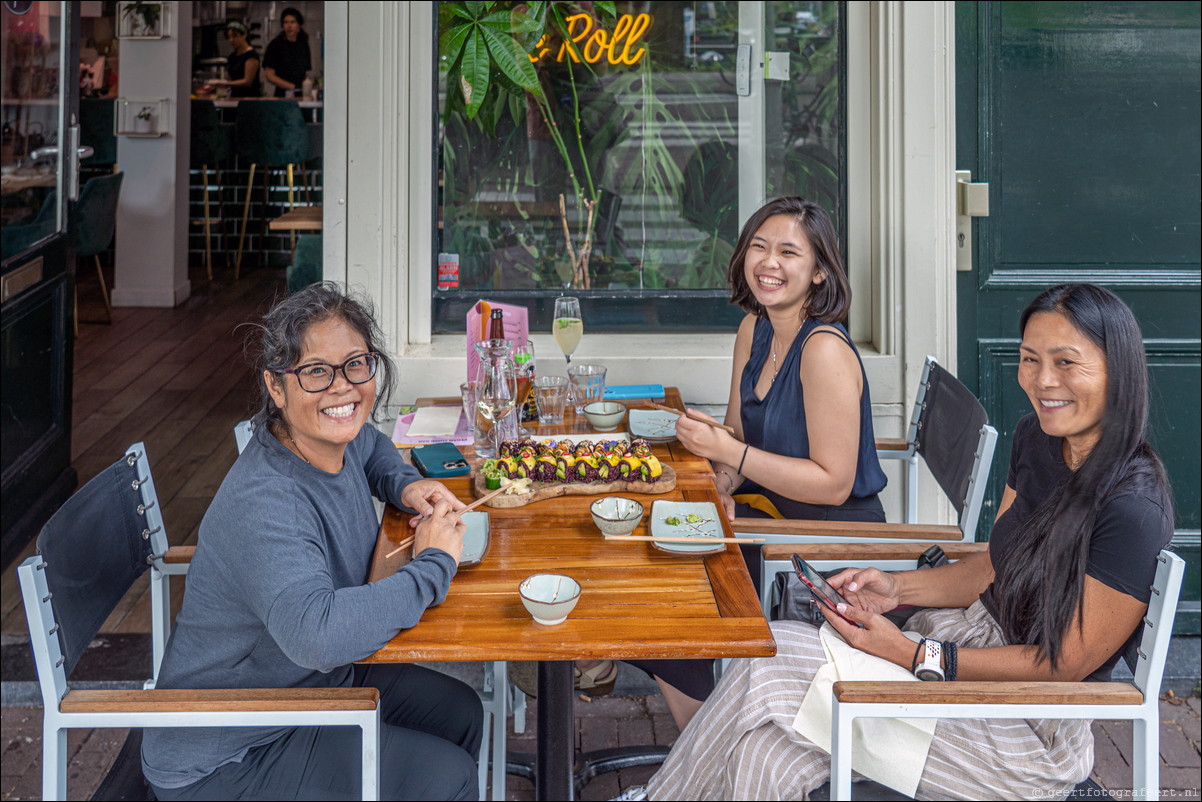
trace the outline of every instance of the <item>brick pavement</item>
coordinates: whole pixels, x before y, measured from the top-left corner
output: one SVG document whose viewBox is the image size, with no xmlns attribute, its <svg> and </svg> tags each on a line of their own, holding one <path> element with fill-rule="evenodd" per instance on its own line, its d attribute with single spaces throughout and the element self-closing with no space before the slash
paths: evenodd
<svg viewBox="0 0 1202 802">
<path fill-rule="evenodd" d="M 679 734 L 661 696 L 607 696 L 576 704 L 577 747 L 586 750 L 653 743 L 670 746 Z M 1161 701 L 1161 782 L 1164 799 L 1199 799 L 1202 702 L 1196 695 L 1187 699 L 1171 698 Z M 0 717 L 0 800 L 40 798 L 41 708 L 13 708 L 4 708 Z M 68 790 L 70 799 L 89 798 L 116 756 L 126 735 L 124 730 L 71 731 L 68 741 Z M 1132 728 L 1129 722 L 1095 722 L 1095 779 L 1121 799 L 1128 798 L 1131 785 Z M 645 783 L 655 767 L 643 767 L 600 776 L 582 791 L 582 800 L 607 800 L 629 785 Z M 515 751 L 535 752 L 536 701 L 529 701 L 526 733 L 515 735 L 510 721 L 509 748 Z M 508 800 L 533 800 L 533 785 L 519 778 L 510 777 L 507 782 Z"/>
</svg>

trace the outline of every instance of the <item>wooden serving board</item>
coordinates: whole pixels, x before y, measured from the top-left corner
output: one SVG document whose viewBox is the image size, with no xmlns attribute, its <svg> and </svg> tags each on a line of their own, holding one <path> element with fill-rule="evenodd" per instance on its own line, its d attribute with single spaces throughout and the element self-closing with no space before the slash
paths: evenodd
<svg viewBox="0 0 1202 802">
<path fill-rule="evenodd" d="M 639 481 L 617 481 L 606 483 L 562 483 L 532 482 L 530 493 L 521 495 L 502 494 L 486 502 L 484 506 L 498 508 L 515 508 L 539 501 L 569 495 L 611 495 L 617 493 L 630 493 L 656 495 L 670 492 L 676 488 L 676 473 L 670 465 L 663 464 L 661 477 L 655 483 L 646 483 Z M 472 478 L 473 495 L 478 498 L 489 492 L 486 488 L 485 478 L 477 472 Z"/>
</svg>

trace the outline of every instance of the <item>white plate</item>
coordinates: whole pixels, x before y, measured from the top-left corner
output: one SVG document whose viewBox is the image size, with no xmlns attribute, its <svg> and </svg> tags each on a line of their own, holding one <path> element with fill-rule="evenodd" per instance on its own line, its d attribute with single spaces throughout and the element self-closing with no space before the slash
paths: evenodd
<svg viewBox="0 0 1202 802">
<path fill-rule="evenodd" d="M 631 409 L 628 414 L 628 426 L 632 435 L 646 439 L 650 442 L 669 442 L 676 439 L 676 422 L 680 417 L 666 412 L 655 410 Z"/>
<path fill-rule="evenodd" d="M 488 553 L 490 545 L 490 531 L 489 516 L 487 512 L 472 511 L 466 513 L 461 516 L 466 528 L 463 540 L 463 549 L 459 564 L 460 568 L 480 563 Z"/>
<path fill-rule="evenodd" d="M 726 543 L 705 542 L 713 538 L 722 538 L 724 533 L 718 508 L 712 502 L 680 502 L 657 499 L 652 505 L 650 534 L 654 537 L 695 537 L 698 543 L 675 543 L 657 542 L 653 544 L 656 548 L 667 552 L 690 555 L 715 553 L 726 549 Z M 690 524 L 684 522 L 690 514 L 700 516 L 702 521 Z M 666 522 L 667 517 L 678 517 L 683 522 L 678 525 L 671 525 Z"/>
</svg>

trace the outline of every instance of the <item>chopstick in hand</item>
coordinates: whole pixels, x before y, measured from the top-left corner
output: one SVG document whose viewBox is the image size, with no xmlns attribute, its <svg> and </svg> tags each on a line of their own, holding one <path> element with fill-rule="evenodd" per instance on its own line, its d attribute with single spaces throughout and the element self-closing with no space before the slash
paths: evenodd
<svg viewBox="0 0 1202 802">
<path fill-rule="evenodd" d="M 473 510 L 506 490 L 507 486 L 494 490 L 478 499 L 461 510 L 456 514 L 462 514 Z M 400 543 L 397 548 L 385 555 L 385 559 L 389 559 L 407 548 L 412 547 L 415 538 L 411 536 Z M 422 522 L 429 516 L 423 516 Z"/>
<path fill-rule="evenodd" d="M 678 415 L 683 415 L 694 421 L 704 423 L 713 427 L 722 429 L 733 435 L 737 435 L 733 427 L 704 418 L 691 411 L 682 412 L 674 408 L 659 404 L 655 402 L 647 401 L 646 403 L 653 408 Z"/>
</svg>

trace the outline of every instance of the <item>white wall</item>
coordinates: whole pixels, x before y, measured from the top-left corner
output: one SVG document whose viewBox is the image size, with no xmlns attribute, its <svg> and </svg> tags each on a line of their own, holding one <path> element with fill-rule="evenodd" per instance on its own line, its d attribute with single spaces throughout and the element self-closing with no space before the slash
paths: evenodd
<svg viewBox="0 0 1202 802">
<path fill-rule="evenodd" d="M 849 145 L 851 246 L 849 259 L 860 297 L 856 330 L 871 388 L 875 429 L 880 436 L 901 436 L 924 359 L 929 354 L 955 371 L 954 174 L 954 4 L 933 2 L 869 2 L 852 4 L 849 39 L 850 126 Z M 349 8 L 346 94 L 348 109 L 345 238 L 326 246 L 327 258 L 345 246 L 345 281 L 373 298 L 401 370 L 399 404 L 428 395 L 454 395 L 466 372 L 464 336 L 432 336 L 430 329 L 430 256 L 432 252 L 433 170 L 429 162 L 433 133 L 433 9 L 428 3 L 357 3 Z M 733 335 L 658 335 L 650 345 L 647 336 L 589 335 L 574 357 L 604 363 L 618 383 L 656 382 L 679 387 L 688 403 L 725 405 L 729 395 Z M 948 523 L 955 518 L 930 476 L 920 484 L 920 520 Z M 890 474 L 893 486 L 885 493 L 886 508 L 893 521 L 901 516 L 896 474 Z M 560 355 L 549 335 L 535 335 L 536 352 L 558 361 Z M 341 265 L 326 264 L 326 276 L 343 276 Z"/>
<path fill-rule="evenodd" d="M 161 39 L 121 40 L 120 96 L 130 98 L 167 98 L 168 135 L 156 138 L 118 137 L 118 166 L 124 174 L 116 228 L 115 280 L 111 298 L 115 306 L 173 307 L 190 296 L 187 264 L 191 59 L 191 2 L 172 2 L 171 35 Z"/>
</svg>

